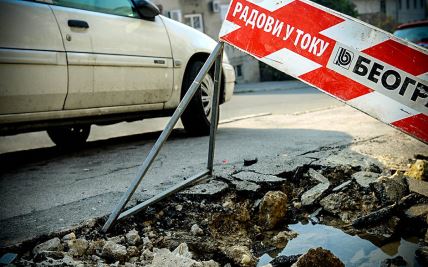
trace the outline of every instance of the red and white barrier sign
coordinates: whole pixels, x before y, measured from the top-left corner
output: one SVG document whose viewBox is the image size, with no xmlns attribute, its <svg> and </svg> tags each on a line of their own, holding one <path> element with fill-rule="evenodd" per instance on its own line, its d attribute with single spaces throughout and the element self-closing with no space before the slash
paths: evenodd
<svg viewBox="0 0 428 267">
<path fill-rule="evenodd" d="M 227 16 L 220 33 L 220 39 L 252 55 L 261 61 L 301 80 L 392 126 L 396 127 L 428 144 L 428 51 L 396 38 L 381 30 L 350 17 L 305 0 L 232 0 Z"/>
</svg>

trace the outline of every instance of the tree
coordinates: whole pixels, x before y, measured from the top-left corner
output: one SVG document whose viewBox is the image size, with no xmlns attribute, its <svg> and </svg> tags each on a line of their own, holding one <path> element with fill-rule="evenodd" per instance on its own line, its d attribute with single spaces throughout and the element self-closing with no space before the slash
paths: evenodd
<svg viewBox="0 0 428 267">
<path fill-rule="evenodd" d="M 356 9 L 355 10 L 355 5 L 349 0 L 314 0 L 314 2 L 337 11 L 351 16 L 356 17 L 358 16 L 358 13 Z"/>
</svg>

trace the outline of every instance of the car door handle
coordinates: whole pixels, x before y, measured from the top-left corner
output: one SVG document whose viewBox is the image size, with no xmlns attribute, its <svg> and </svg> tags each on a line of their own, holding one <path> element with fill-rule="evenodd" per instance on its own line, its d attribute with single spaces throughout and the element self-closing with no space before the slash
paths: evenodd
<svg viewBox="0 0 428 267">
<path fill-rule="evenodd" d="M 85 21 L 79 20 L 68 20 L 68 26 L 71 27 L 82 28 L 86 29 L 89 28 L 89 24 Z"/>
</svg>

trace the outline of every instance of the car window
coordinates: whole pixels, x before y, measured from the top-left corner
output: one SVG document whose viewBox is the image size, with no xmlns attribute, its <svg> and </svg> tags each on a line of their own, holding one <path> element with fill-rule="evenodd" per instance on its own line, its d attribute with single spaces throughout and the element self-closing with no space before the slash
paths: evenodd
<svg viewBox="0 0 428 267">
<path fill-rule="evenodd" d="M 393 34 L 399 37 L 415 43 L 420 42 L 427 42 L 428 40 L 428 26 L 421 26 L 417 27 L 407 28 L 396 30 Z"/>
<path fill-rule="evenodd" d="M 37 0 L 38 2 L 42 2 L 60 6 L 68 7 L 104 13 L 122 16 L 133 17 L 139 17 L 133 6 L 130 0 L 48 0 L 50 1 L 42 0 Z"/>
</svg>

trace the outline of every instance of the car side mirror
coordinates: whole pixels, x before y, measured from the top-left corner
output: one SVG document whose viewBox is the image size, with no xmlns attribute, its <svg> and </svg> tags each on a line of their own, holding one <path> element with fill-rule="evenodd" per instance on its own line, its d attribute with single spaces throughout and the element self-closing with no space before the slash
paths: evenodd
<svg viewBox="0 0 428 267">
<path fill-rule="evenodd" d="M 134 3 L 137 11 L 140 16 L 144 19 L 154 21 L 155 17 L 159 15 L 160 13 L 160 11 L 156 5 L 155 5 L 151 2 L 147 0 L 133 0 Z"/>
</svg>

